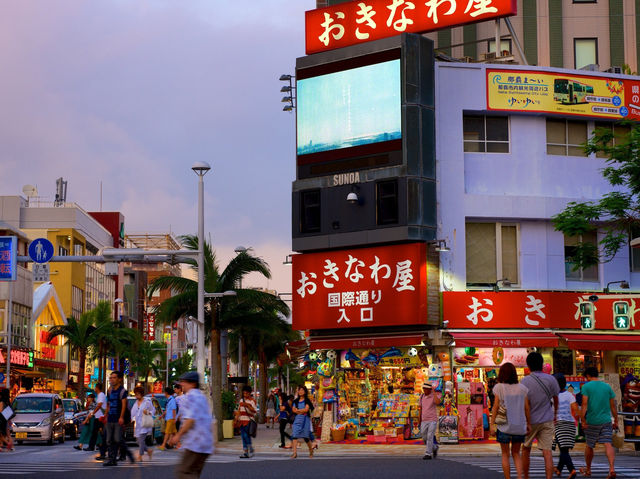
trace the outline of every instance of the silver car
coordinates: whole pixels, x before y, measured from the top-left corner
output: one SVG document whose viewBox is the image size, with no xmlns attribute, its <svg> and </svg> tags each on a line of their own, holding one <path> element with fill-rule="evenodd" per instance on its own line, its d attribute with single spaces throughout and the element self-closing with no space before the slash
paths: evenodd
<svg viewBox="0 0 640 479">
<path fill-rule="evenodd" d="M 62 400 L 57 394 L 39 393 L 20 394 L 12 403 L 12 408 L 16 415 L 13 419 L 13 424 L 11 432 L 17 443 L 21 444 L 25 441 L 45 441 L 51 445 L 56 439 L 62 444 L 65 439 L 65 420 Z"/>
</svg>

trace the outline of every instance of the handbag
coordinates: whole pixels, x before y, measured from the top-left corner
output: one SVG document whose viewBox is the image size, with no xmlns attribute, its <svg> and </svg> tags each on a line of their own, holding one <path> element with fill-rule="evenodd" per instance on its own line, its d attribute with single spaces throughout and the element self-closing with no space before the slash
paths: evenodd
<svg viewBox="0 0 640 479">
<path fill-rule="evenodd" d="M 146 428 L 153 428 L 154 424 L 154 420 L 152 416 L 149 414 L 143 414 L 141 423 L 141 427 Z"/>
<path fill-rule="evenodd" d="M 248 425 L 248 431 L 249 435 L 253 438 L 255 438 L 257 434 L 257 423 L 255 420 L 251 419 Z"/>
<path fill-rule="evenodd" d="M 502 404 L 500 404 L 498 410 L 495 420 L 495 424 L 498 425 L 503 425 L 507 424 L 507 414 L 506 407 Z"/>
</svg>

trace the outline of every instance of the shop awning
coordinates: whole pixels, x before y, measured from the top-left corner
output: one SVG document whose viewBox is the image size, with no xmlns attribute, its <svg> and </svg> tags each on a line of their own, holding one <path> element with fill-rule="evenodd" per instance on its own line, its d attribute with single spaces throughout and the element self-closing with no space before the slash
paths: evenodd
<svg viewBox="0 0 640 479">
<path fill-rule="evenodd" d="M 416 346 L 421 344 L 423 340 L 423 334 L 415 334 L 411 335 L 393 335 L 346 337 L 338 337 L 334 338 L 326 337 L 310 338 L 309 349 L 338 349 L 343 350 L 348 349 L 363 348 Z"/>
<path fill-rule="evenodd" d="M 627 350 L 640 351 L 640 335 L 634 334 L 608 334 L 566 333 L 559 333 L 559 335 L 567 341 L 569 349 L 602 350 Z"/>
<path fill-rule="evenodd" d="M 559 339 L 555 334 L 546 331 L 536 332 L 517 332 L 504 331 L 500 332 L 450 332 L 454 339 L 456 347 L 550 347 L 557 347 Z"/>
</svg>

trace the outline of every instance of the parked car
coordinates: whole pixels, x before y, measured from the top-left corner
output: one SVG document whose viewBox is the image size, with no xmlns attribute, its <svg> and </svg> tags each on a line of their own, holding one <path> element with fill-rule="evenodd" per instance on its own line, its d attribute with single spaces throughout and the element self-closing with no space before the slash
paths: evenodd
<svg viewBox="0 0 640 479">
<path fill-rule="evenodd" d="M 79 399 L 73 398 L 66 399 L 62 399 L 64 409 L 65 423 L 65 433 L 70 436 L 71 439 L 77 439 L 79 432 L 81 423 L 86 419 L 89 411 L 84 410 L 82 403 Z"/>
<path fill-rule="evenodd" d="M 154 426 L 151 433 L 146 439 L 147 445 L 151 446 L 154 441 L 160 445 L 163 441 L 165 425 L 165 421 L 163 417 L 163 410 L 157 398 L 147 394 L 146 398 L 152 399 L 151 400 L 155 410 L 154 417 Z M 125 427 L 124 433 L 125 441 L 128 442 L 135 442 L 134 431 L 134 426 L 133 422 Z M 131 409 L 136 400 L 136 397 L 128 397 L 127 400 L 129 409 Z"/>
<path fill-rule="evenodd" d="M 51 446 L 56 439 L 63 444 L 65 440 L 65 418 L 62 400 L 59 395 L 47 393 L 28 393 L 17 396 L 12 403 L 12 408 L 15 413 L 11 434 L 19 445 L 26 441 L 45 441 Z"/>
</svg>

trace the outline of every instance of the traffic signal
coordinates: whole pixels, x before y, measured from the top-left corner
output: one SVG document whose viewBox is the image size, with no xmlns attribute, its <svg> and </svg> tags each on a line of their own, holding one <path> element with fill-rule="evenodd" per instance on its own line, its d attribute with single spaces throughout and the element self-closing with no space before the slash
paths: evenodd
<svg viewBox="0 0 640 479">
<path fill-rule="evenodd" d="M 614 329 L 619 330 L 630 330 L 629 304 L 625 301 L 617 301 L 613 303 L 613 307 Z"/>
<path fill-rule="evenodd" d="M 594 309 L 593 303 L 589 302 L 583 302 L 579 304 L 580 311 L 581 330 L 593 330 L 595 326 Z"/>
</svg>

